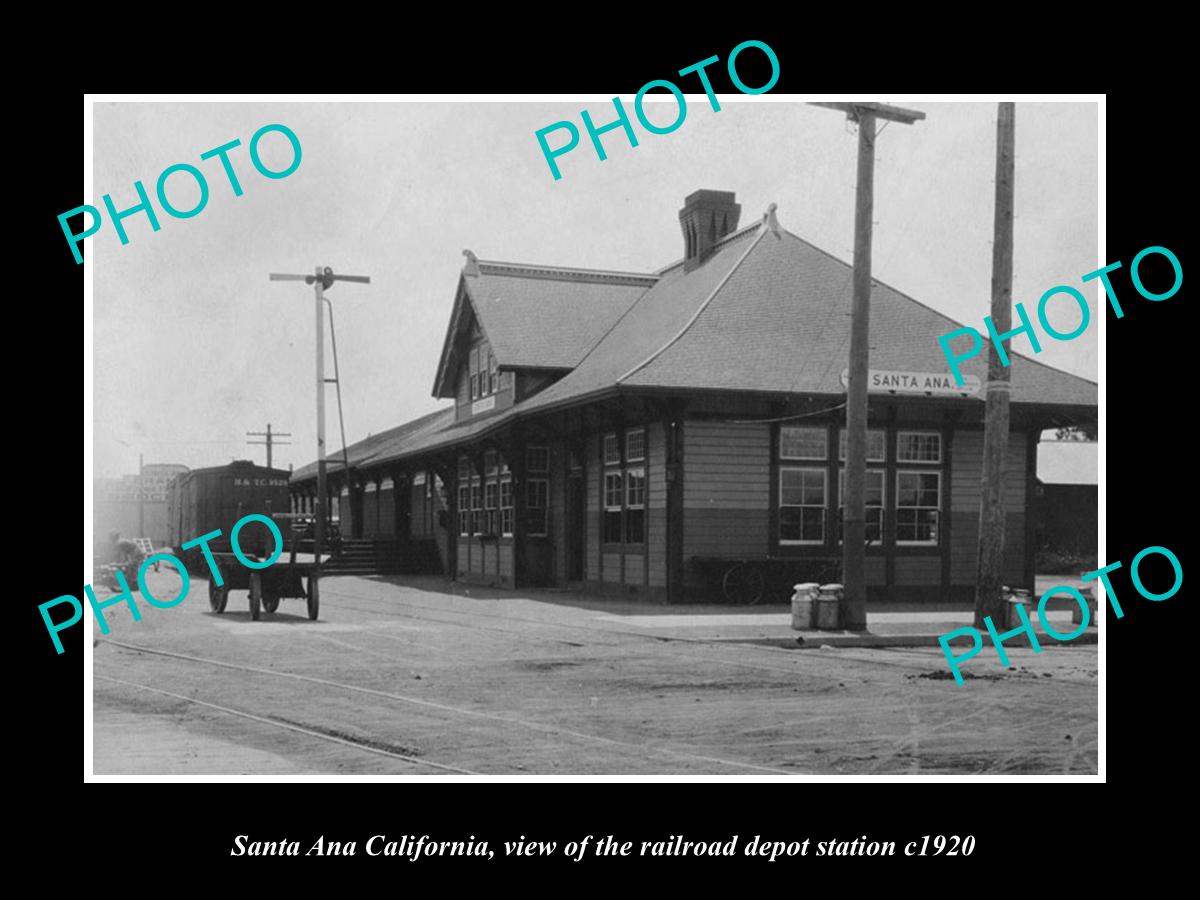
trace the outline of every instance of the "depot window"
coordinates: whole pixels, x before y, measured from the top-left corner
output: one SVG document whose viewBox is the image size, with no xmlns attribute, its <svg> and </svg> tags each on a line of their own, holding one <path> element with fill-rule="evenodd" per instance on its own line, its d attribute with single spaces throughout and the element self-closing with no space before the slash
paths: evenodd
<svg viewBox="0 0 1200 900">
<path fill-rule="evenodd" d="M 942 473 L 938 471 L 900 470 L 897 475 L 896 522 L 896 539 L 898 544 L 917 545 L 937 545 L 939 537 Z"/>
<path fill-rule="evenodd" d="M 499 488 L 500 492 L 500 511 L 501 535 L 511 537 L 513 533 L 513 494 L 511 477 L 506 477 L 501 480 Z"/>
<path fill-rule="evenodd" d="M 544 537 L 547 533 L 548 479 L 542 478 L 532 478 L 527 481 L 526 506 L 527 535 L 534 537 Z"/>
<path fill-rule="evenodd" d="M 478 345 L 470 351 L 468 361 L 470 399 L 474 400 L 488 396 L 498 391 L 500 387 L 500 380 L 496 358 L 491 354 L 489 345 L 485 342 Z"/>
<path fill-rule="evenodd" d="M 603 502 L 602 541 L 607 545 L 642 544 L 646 541 L 646 430 L 641 428 L 605 434 L 602 442 L 603 476 Z"/>
<path fill-rule="evenodd" d="M 471 532 L 477 534 L 482 533 L 483 529 L 483 524 L 482 493 L 481 484 L 477 476 L 472 478 L 470 489 L 471 519 Z"/>
<path fill-rule="evenodd" d="M 461 483 L 458 489 L 458 514 L 459 532 L 460 536 L 470 536 L 470 502 L 469 485 L 465 483 Z"/>
<path fill-rule="evenodd" d="M 929 463 L 936 464 L 942 462 L 942 447 L 941 434 L 937 432 L 910 432 L 902 431 L 897 433 L 897 461 L 901 463 Z"/>
<path fill-rule="evenodd" d="M 779 443 L 779 458 L 790 460 L 826 460 L 828 453 L 827 445 L 828 439 L 828 430 L 823 427 L 782 426 L 780 430 Z"/>
<path fill-rule="evenodd" d="M 827 469 L 820 468 L 780 467 L 779 475 L 779 542 L 786 545 L 821 544 L 825 542 L 825 519 L 827 499 Z"/>
<path fill-rule="evenodd" d="M 604 498 L 605 504 L 603 538 L 605 543 L 620 543 L 622 530 L 621 524 L 622 514 L 623 472 L 617 470 L 605 473 L 604 479 Z"/>
<path fill-rule="evenodd" d="M 626 470 L 625 542 L 630 544 L 643 543 L 645 539 L 645 473 L 643 468 Z"/>
<path fill-rule="evenodd" d="M 495 480 L 484 483 L 484 507 L 485 511 L 484 524 L 484 533 L 496 535 L 499 486 Z"/>
</svg>

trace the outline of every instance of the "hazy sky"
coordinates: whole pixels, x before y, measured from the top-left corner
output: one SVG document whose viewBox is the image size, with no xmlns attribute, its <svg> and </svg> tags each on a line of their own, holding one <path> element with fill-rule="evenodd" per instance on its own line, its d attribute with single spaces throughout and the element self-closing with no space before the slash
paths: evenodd
<svg viewBox="0 0 1200 900">
<path fill-rule="evenodd" d="M 371 275 L 372 285 L 338 284 L 333 289 L 348 440 L 352 442 L 438 408 L 430 392 L 466 247 L 483 259 L 651 272 L 683 256 L 677 213 L 685 196 L 699 188 L 736 191 L 746 225 L 776 201 L 782 226 L 847 261 L 852 261 L 856 136 L 840 113 L 778 98 L 723 98 L 719 113 L 699 94 L 678 131 L 657 137 L 638 128 L 639 147 L 630 148 L 619 130 L 603 136 L 609 159 L 599 162 L 583 134 L 581 146 L 558 160 L 564 178 L 554 181 L 534 137 L 535 130 L 588 109 L 598 125 L 610 120 L 611 102 L 519 103 L 107 103 L 94 106 L 94 206 L 109 192 L 119 210 L 137 203 L 132 183 L 140 178 L 152 196 L 159 172 L 176 162 L 192 163 L 209 178 L 210 202 L 194 219 L 172 219 L 157 208 L 162 230 L 153 233 L 143 214 L 125 220 L 131 243 L 122 247 L 109 221 L 86 245 L 94 270 L 94 371 L 95 475 L 135 472 L 139 450 L 151 461 L 220 466 L 235 457 L 264 461 L 264 448 L 246 446 L 245 431 L 291 431 L 293 445 L 277 448 L 275 465 L 302 465 L 315 459 L 314 321 L 311 287 L 267 282 L 269 272 L 309 273 L 319 263 L 342 273 Z M 976 328 L 989 311 L 996 107 L 990 103 L 906 103 L 929 114 L 922 123 L 888 126 L 877 143 L 873 276 Z M 1097 120 L 1095 104 L 1016 104 L 1015 299 L 1034 310 L 1043 291 L 1059 283 L 1080 287 L 1080 276 L 1109 261 L 1097 258 Z M 254 171 L 247 152 L 250 135 L 267 123 L 283 123 L 299 135 L 304 159 L 292 176 L 271 181 Z M 1085 335 L 1066 344 L 1043 338 L 1041 361 L 1097 381 L 1096 316 Z M 217 160 L 200 161 L 200 153 L 236 138 L 243 144 L 230 154 L 245 193 L 235 199 Z M 291 158 L 285 138 L 273 134 L 260 145 L 268 167 L 282 169 Z M 193 206 L 197 194 L 185 175 L 169 181 L 169 197 L 179 209 Z M 332 384 L 327 408 L 328 450 L 340 447 Z M 1079 313 L 1064 308 L 1051 322 L 1072 331 Z M 649 113 L 653 122 L 670 122 L 674 104 Z M 1097 312 L 1095 283 L 1083 291 Z"/>
</svg>

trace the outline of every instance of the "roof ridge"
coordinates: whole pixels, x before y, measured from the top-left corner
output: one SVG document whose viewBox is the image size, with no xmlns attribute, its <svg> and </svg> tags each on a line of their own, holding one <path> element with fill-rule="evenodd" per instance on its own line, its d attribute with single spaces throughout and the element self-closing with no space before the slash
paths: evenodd
<svg viewBox="0 0 1200 900">
<path fill-rule="evenodd" d="M 640 273 L 617 270 L 592 269 L 495 261 L 479 260 L 478 264 L 481 274 L 505 275 L 509 276 L 519 274 L 523 276 L 556 280 L 635 283 L 649 286 L 657 282 L 661 276 L 654 273 Z"/>
<path fill-rule="evenodd" d="M 957 328 L 970 327 L 929 305 L 886 282 L 872 275 L 872 282 L 888 289 L 903 298 L 945 320 Z M 1055 367 L 1018 352 L 1009 351 L 1008 356 L 1041 367 L 1057 374 L 1075 378 L 1098 387 L 1098 383 L 1075 374 Z M 852 271 L 853 265 L 844 261 L 823 248 L 800 236 L 784 228 L 786 234 Z"/>
<path fill-rule="evenodd" d="M 583 355 L 579 359 L 571 370 L 572 372 L 578 370 L 594 351 L 599 347 L 624 319 L 641 301 L 646 295 L 658 282 L 657 277 L 652 284 L 646 286 L 646 290 L 642 291 L 613 322 L 605 332 L 599 336 Z M 521 405 L 517 403 L 514 407 Z"/>
<path fill-rule="evenodd" d="M 660 348 L 640 363 L 615 380 L 618 385 L 632 375 L 649 364 L 686 334 L 723 288 L 762 239 L 769 229 L 763 228 L 742 254 L 680 330 Z M 762 225 L 762 220 L 755 225 Z"/>
<path fill-rule="evenodd" d="M 758 219 L 750 224 L 732 232 L 719 239 L 710 249 L 714 253 L 724 245 L 732 242 L 742 237 L 747 233 L 757 227 L 763 224 L 763 219 Z M 655 274 L 660 277 L 670 271 L 678 267 L 686 262 L 686 257 L 683 257 L 658 270 Z"/>
</svg>

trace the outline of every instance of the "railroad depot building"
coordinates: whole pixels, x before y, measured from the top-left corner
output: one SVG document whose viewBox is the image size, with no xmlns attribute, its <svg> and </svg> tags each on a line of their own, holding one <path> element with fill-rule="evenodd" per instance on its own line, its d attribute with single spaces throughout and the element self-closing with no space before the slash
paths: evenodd
<svg viewBox="0 0 1200 900">
<path fill-rule="evenodd" d="M 432 393 L 451 402 L 444 409 L 352 445 L 329 458 L 329 495 L 345 536 L 391 541 L 401 558 L 430 560 L 457 580 L 505 587 L 572 586 L 674 602 L 714 599 L 714 560 L 761 560 L 773 600 L 785 600 L 791 583 L 824 570 L 840 557 L 840 507 L 852 267 L 779 226 L 773 211 L 739 229 L 740 208 L 732 193 L 703 190 L 688 196 L 680 213 L 684 257 L 652 274 L 483 261 L 466 250 Z M 956 389 L 936 338 L 960 324 L 877 280 L 872 291 L 867 495 L 869 599 L 939 601 L 973 596 L 983 443 L 985 352 L 964 365 L 970 383 Z M 1037 442 L 1043 429 L 1096 421 L 1098 385 L 1013 353 L 1011 421 L 1006 488 L 1006 581 L 1033 589 Z M 290 483 L 296 510 L 311 511 L 316 487 L 316 464 L 297 470 Z"/>
</svg>

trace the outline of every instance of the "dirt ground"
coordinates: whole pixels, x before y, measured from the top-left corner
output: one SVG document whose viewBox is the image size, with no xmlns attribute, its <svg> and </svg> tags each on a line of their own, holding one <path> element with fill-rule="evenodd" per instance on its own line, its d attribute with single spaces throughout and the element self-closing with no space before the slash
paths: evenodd
<svg viewBox="0 0 1200 900">
<path fill-rule="evenodd" d="M 956 685 L 938 648 L 793 649 L 734 640 L 706 625 L 728 621 L 729 608 L 642 606 L 547 592 L 523 593 L 469 589 L 435 578 L 333 577 L 323 580 L 321 620 L 310 622 L 300 600 L 284 600 L 276 614 L 251 622 L 244 592 L 233 592 L 223 616 L 210 612 L 205 580 L 195 578 L 183 604 L 165 611 L 142 604 L 143 620 L 134 623 L 123 606 L 109 608 L 110 635 L 94 634 L 94 770 L 96 775 L 490 774 L 495 775 L 1048 774 L 1097 772 L 1097 646 L 1010 649 L 1010 668 L 1002 668 L 991 649 L 968 665 L 966 684 Z M 179 577 L 165 568 L 149 583 L 159 596 L 175 596 Z M 643 626 L 670 611 L 670 627 Z"/>
</svg>

